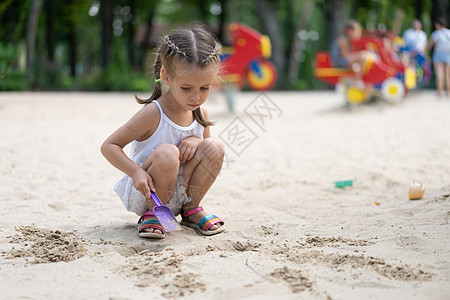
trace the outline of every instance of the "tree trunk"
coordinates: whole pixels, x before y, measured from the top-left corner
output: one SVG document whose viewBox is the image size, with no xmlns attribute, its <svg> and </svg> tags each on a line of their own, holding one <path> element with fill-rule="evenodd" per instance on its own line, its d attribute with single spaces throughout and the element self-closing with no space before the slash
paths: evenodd
<svg viewBox="0 0 450 300">
<path fill-rule="evenodd" d="M 306 29 L 309 22 L 310 17 L 315 4 L 315 1 L 310 0 L 306 0 L 303 4 L 301 10 L 301 14 L 299 17 L 297 26 L 292 37 L 293 42 L 292 42 L 290 50 L 288 68 L 288 80 L 292 83 L 296 81 L 298 77 L 299 67 L 300 63 L 296 58 L 296 53 L 298 52 L 297 47 L 297 43 L 301 43 L 303 42 L 299 39 L 298 32 L 303 29 Z M 343 1 L 341 0 L 334 0 L 337 1 Z"/>
<path fill-rule="evenodd" d="M 341 34 L 343 27 L 344 22 L 343 15 L 343 0 L 330 0 L 328 8 L 326 15 L 328 21 L 327 24 L 327 39 L 330 44 Z"/>
<path fill-rule="evenodd" d="M 445 15 L 447 22 L 447 28 L 449 27 L 450 23 L 450 4 L 448 4 L 446 13 L 446 17 Z"/>
<path fill-rule="evenodd" d="M 416 0 L 415 3 L 415 18 L 420 20 L 422 16 L 423 10 L 423 0 Z"/>
<path fill-rule="evenodd" d="M 280 29 L 280 23 L 278 15 L 278 1 L 274 0 L 258 0 L 257 5 L 257 11 L 264 30 L 270 38 L 272 47 L 272 60 L 276 67 L 278 72 L 278 80 L 276 86 L 278 88 L 284 87 L 286 80 L 286 76 L 285 59 L 284 52 L 282 46 L 282 35 Z"/>
<path fill-rule="evenodd" d="M 219 26 L 218 33 L 217 37 L 219 41 L 223 44 L 224 33 L 226 29 L 225 26 L 225 25 L 227 18 L 227 9 L 226 4 L 227 6 L 227 0 L 219 0 L 222 10 L 220 15 L 219 16 Z"/>
<path fill-rule="evenodd" d="M 156 9 L 156 4 L 154 4 L 148 11 L 148 13 L 146 23 L 146 30 L 144 35 L 144 39 L 141 44 L 140 47 L 139 64 L 141 71 L 145 72 L 145 65 L 144 67 L 145 59 L 145 55 L 147 50 L 149 46 L 149 41 L 153 28 L 152 24 Z"/>
<path fill-rule="evenodd" d="M 45 0 L 46 25 L 46 34 L 47 56 L 47 61 L 52 64 L 54 63 L 54 44 L 53 23 L 53 17 L 52 0 Z"/>
<path fill-rule="evenodd" d="M 69 22 L 68 40 L 69 46 L 69 54 L 70 74 L 73 77 L 77 76 L 76 75 L 76 70 L 77 54 L 76 45 L 77 47 L 76 38 L 76 33 L 75 24 L 71 19 Z"/>
<path fill-rule="evenodd" d="M 126 30 L 125 35 L 126 33 L 128 56 L 129 62 L 131 67 L 134 68 L 135 66 L 135 47 L 134 43 L 135 29 L 133 22 L 134 15 L 135 13 L 136 1 L 130 0 L 126 2 L 128 3 L 127 4 L 130 8 L 130 13 L 132 16 L 128 23 L 127 22 Z"/>
<path fill-rule="evenodd" d="M 435 29 L 434 26 L 435 21 L 441 17 L 447 18 L 446 14 L 447 10 L 446 7 L 445 0 L 433 0 L 432 2 L 432 6 L 431 19 L 433 26 L 433 30 Z"/>
<path fill-rule="evenodd" d="M 113 16 L 114 0 L 101 0 L 101 4 L 100 11 L 101 9 L 102 31 L 102 67 L 105 68 L 107 67 L 111 59 L 113 36 Z"/>
<path fill-rule="evenodd" d="M 200 21 L 204 23 L 204 24 L 208 24 L 209 22 L 208 18 L 209 16 L 209 1 L 203 0 L 197 0 L 197 11 L 199 11 L 200 15 Z"/>
<path fill-rule="evenodd" d="M 283 22 L 283 29 L 282 29 L 286 37 L 292 37 L 295 36 L 297 19 L 297 16 L 295 16 L 295 9 L 293 9 L 292 4 L 288 1 L 280 1 L 283 6 L 281 11 L 284 11 L 285 15 Z M 290 55 L 291 49 L 293 44 L 295 44 L 295 39 L 290 39 L 288 38 L 287 43 L 287 47 L 285 47 L 285 57 L 289 57 Z"/>
<path fill-rule="evenodd" d="M 38 22 L 41 6 L 41 0 L 32 0 L 30 5 L 27 23 L 26 42 L 26 63 L 28 78 L 30 82 L 34 82 L 35 76 L 34 72 L 34 68 L 36 49 L 36 42 Z"/>
</svg>

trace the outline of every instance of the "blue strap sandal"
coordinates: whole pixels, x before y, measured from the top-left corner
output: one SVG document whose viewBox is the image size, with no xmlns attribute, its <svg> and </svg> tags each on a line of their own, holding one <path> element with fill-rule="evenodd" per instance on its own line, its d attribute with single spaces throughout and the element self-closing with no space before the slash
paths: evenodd
<svg viewBox="0 0 450 300">
<path fill-rule="evenodd" d="M 197 213 L 203 211 L 203 207 L 197 207 L 197 208 L 181 213 L 182 220 L 180 224 L 194 229 L 198 231 L 202 234 L 208 236 L 217 234 L 223 232 L 225 229 L 223 220 L 219 218 L 215 215 L 208 215 L 204 217 L 200 220 L 199 224 L 196 224 L 188 220 L 187 217 Z M 214 230 L 209 230 L 211 226 L 216 224 L 220 224 L 221 225 L 218 229 Z"/>
</svg>

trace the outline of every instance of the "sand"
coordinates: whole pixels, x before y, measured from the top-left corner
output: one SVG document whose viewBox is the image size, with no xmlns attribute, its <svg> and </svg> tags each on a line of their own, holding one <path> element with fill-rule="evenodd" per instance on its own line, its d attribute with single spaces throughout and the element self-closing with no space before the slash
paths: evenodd
<svg viewBox="0 0 450 300">
<path fill-rule="evenodd" d="M 208 212 L 219 215 L 226 221 L 227 231 L 217 236 L 205 237 L 188 228 L 168 234 L 164 240 L 141 240 L 136 234 L 137 215 L 126 211 L 111 187 L 122 175 L 101 156 L 99 148 L 104 139 L 140 108 L 128 93 L 0 93 L 0 299 L 338 299 L 450 299 L 450 100 L 437 99 L 434 91 L 412 92 L 401 104 L 376 103 L 349 108 L 344 107 L 342 97 L 332 92 L 300 92 L 240 93 L 236 95 L 236 114 L 228 113 L 223 95 L 213 94 L 207 104 L 211 118 L 217 122 L 211 132 L 226 143 L 226 160 L 220 175 L 204 200 L 203 205 Z M 420 180 L 425 188 L 424 198 L 412 201 L 407 198 L 412 179 Z M 334 181 L 353 180 L 353 186 L 337 188 Z"/>
</svg>

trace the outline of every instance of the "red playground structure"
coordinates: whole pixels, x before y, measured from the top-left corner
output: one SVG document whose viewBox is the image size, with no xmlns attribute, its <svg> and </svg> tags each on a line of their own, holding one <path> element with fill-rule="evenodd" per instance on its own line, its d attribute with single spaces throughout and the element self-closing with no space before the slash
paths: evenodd
<svg viewBox="0 0 450 300">
<path fill-rule="evenodd" d="M 363 73 L 362 80 L 365 86 L 358 85 L 355 80 L 355 75 L 354 70 L 342 68 L 336 68 L 332 66 L 331 58 L 329 53 L 325 51 L 320 51 L 316 53 L 315 62 L 315 74 L 317 78 L 336 87 L 338 91 L 343 93 L 347 101 L 352 104 L 357 104 L 369 101 L 372 97 L 380 97 L 385 100 L 392 103 L 396 103 L 401 101 L 410 89 L 415 88 L 417 82 L 415 68 L 412 67 L 398 59 L 390 40 L 372 36 L 363 36 L 361 39 L 352 41 L 352 52 L 361 51 L 368 51 L 370 54 L 361 68 L 363 68 Z"/>
<path fill-rule="evenodd" d="M 232 40 L 232 48 L 224 49 L 224 53 L 222 57 L 222 75 L 227 82 L 236 84 L 239 88 L 243 87 L 245 82 L 253 90 L 269 90 L 275 85 L 277 78 L 277 71 L 275 67 L 271 62 L 267 60 L 271 55 L 271 44 L 269 38 L 263 35 L 251 28 L 242 24 L 236 23 L 231 23 L 229 29 Z"/>
</svg>

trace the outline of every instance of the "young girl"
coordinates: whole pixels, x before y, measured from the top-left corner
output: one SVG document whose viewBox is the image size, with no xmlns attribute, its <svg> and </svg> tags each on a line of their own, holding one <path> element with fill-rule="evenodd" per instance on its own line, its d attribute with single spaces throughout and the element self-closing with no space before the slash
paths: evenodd
<svg viewBox="0 0 450 300">
<path fill-rule="evenodd" d="M 352 42 L 361 39 L 362 34 L 362 30 L 361 26 L 358 22 L 354 20 L 350 20 L 344 27 L 344 34 L 340 36 L 332 43 L 330 52 L 332 60 L 334 66 L 338 68 L 351 68 L 355 72 L 357 81 L 358 79 L 360 82 L 364 74 L 364 69 L 363 67 L 369 55 L 368 51 L 361 51 L 351 52 Z"/>
<path fill-rule="evenodd" d="M 444 84 L 445 83 L 447 94 L 448 99 L 450 96 L 450 30 L 446 28 L 446 18 L 439 18 L 435 23 L 436 30 L 432 33 L 427 46 L 426 50 L 429 50 L 434 47 L 432 59 L 434 66 L 435 73 L 436 77 L 436 83 L 438 91 L 438 96 L 441 97 L 443 96 Z"/>
<path fill-rule="evenodd" d="M 212 35 L 201 28 L 177 30 L 163 38 L 154 67 L 156 86 L 150 98 L 144 100 L 136 97 L 137 102 L 145 105 L 130 120 L 106 139 L 101 148 L 102 153 L 111 164 L 126 174 L 113 188 L 124 203 L 127 209 L 141 216 L 138 222 L 138 233 L 139 237 L 158 238 L 165 238 L 165 232 L 151 210 L 155 206 L 151 198 L 151 191 L 156 193 L 162 202 L 170 207 L 176 216 L 181 213 L 182 219 L 181 224 L 194 228 L 204 235 L 212 235 L 224 231 L 224 222 L 214 215 L 207 215 L 199 204 L 219 173 L 223 162 L 224 150 L 223 144 L 217 139 L 210 136 L 210 126 L 214 124 L 208 120 L 208 112 L 201 105 L 206 101 L 220 65 L 220 45 Z M 123 152 L 123 148 L 131 142 L 130 158 Z M 166 88 L 164 93 L 162 90 L 162 82 Z"/>
</svg>

